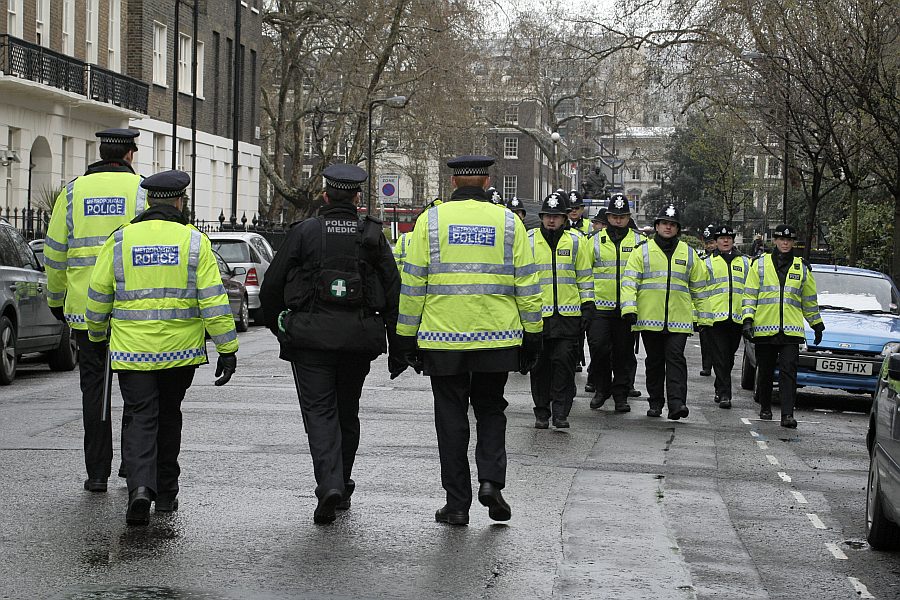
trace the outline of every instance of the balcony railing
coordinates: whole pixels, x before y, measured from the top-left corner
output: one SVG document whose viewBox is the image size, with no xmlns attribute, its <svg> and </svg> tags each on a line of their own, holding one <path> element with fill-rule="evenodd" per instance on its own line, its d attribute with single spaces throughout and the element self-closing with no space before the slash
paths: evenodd
<svg viewBox="0 0 900 600">
<path fill-rule="evenodd" d="M 93 65 L 87 64 L 74 58 L 9 35 L 0 35 L 0 73 L 32 81 L 128 109 L 146 114 L 148 105 L 149 85 L 139 80 Z"/>
</svg>

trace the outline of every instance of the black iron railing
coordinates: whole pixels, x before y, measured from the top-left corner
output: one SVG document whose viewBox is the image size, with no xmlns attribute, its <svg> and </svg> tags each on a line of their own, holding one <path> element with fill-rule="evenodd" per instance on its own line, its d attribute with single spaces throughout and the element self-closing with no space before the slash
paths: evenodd
<svg viewBox="0 0 900 600">
<path fill-rule="evenodd" d="M 4 74 L 18 77 L 82 95 L 85 95 L 85 63 L 71 57 L 8 35 L 0 35 L 0 70 Z"/>
<path fill-rule="evenodd" d="M 32 208 L 30 211 L 25 208 L 4 209 L 0 206 L 0 218 L 4 219 L 16 228 L 28 242 L 35 239 L 42 239 L 45 237 L 51 214 L 41 209 Z"/>
<path fill-rule="evenodd" d="M 89 97 L 97 101 L 109 103 L 138 112 L 147 113 L 149 90 L 149 85 L 139 80 L 103 68 L 89 63 L 86 67 L 86 75 L 88 83 Z"/>
</svg>

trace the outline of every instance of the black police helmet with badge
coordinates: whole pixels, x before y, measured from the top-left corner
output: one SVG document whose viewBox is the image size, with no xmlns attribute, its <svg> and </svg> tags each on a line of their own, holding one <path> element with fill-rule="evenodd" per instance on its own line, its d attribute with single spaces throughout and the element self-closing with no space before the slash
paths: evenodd
<svg viewBox="0 0 900 600">
<path fill-rule="evenodd" d="M 335 163 L 327 167 L 323 170 L 322 174 L 326 182 L 326 193 L 329 188 L 350 192 L 360 192 L 362 183 L 367 179 L 367 175 L 366 171 L 355 165 L 340 163 Z"/>
<path fill-rule="evenodd" d="M 538 215 L 567 215 L 569 208 L 567 203 L 566 196 L 562 195 L 558 192 L 554 192 L 545 197 Z"/>
<path fill-rule="evenodd" d="M 708 242 L 714 240 L 713 231 L 714 233 L 715 227 L 713 224 L 708 224 L 702 231 L 702 236 L 704 241 Z"/>
<path fill-rule="evenodd" d="M 601 207 L 595 215 L 590 219 L 594 222 L 597 222 L 609 225 L 607 217 L 609 213 L 607 207 Z"/>
<path fill-rule="evenodd" d="M 626 215 L 630 215 L 630 208 L 628 200 L 622 193 L 616 193 L 610 198 L 607 209 L 607 214 L 624 216 Z"/>
<path fill-rule="evenodd" d="M 790 225 L 784 224 L 779 224 L 775 229 L 773 234 L 774 238 L 785 238 L 793 240 L 797 240 L 797 232 L 796 228 Z"/>
<path fill-rule="evenodd" d="M 678 209 L 674 204 L 668 203 L 661 208 L 654 222 L 654 226 L 663 220 L 675 223 L 680 227 L 682 226 L 680 211 Z"/>
<path fill-rule="evenodd" d="M 570 190 L 568 193 L 568 205 L 570 210 L 584 206 L 583 198 L 581 194 L 576 190 Z"/>
<path fill-rule="evenodd" d="M 735 230 L 731 227 L 727 225 L 721 225 L 714 228 L 711 233 L 711 239 L 716 239 L 720 237 L 730 237 L 734 238 L 736 234 Z"/>
<path fill-rule="evenodd" d="M 101 144 L 118 144 L 127 146 L 132 150 L 137 151 L 135 139 L 140 135 L 140 131 L 124 128 L 111 128 L 94 133 L 100 140 Z"/>
<path fill-rule="evenodd" d="M 477 176 L 489 176 L 489 168 L 495 163 L 495 159 L 491 157 L 480 155 L 463 155 L 448 160 L 446 164 L 448 168 L 452 171 L 452 175 L 456 177 Z"/>
<path fill-rule="evenodd" d="M 491 197 L 491 202 L 495 204 L 503 205 L 504 204 L 502 196 L 497 190 L 494 186 L 488 188 L 487 192 Z"/>
<path fill-rule="evenodd" d="M 526 208 L 523 202 L 515 196 L 506 202 L 506 208 L 514 212 L 520 211 L 524 214 L 527 214 Z"/>
<path fill-rule="evenodd" d="M 190 174 L 179 170 L 169 170 L 163 172 L 157 173 L 146 178 L 141 181 L 140 186 L 147 190 L 147 199 L 166 199 L 177 198 L 183 196 L 191 181 Z"/>
</svg>

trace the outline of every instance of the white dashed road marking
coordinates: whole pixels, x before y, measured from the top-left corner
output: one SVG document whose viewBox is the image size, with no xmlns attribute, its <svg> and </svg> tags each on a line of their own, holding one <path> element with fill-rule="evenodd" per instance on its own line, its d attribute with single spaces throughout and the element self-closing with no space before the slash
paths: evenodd
<svg viewBox="0 0 900 600">
<path fill-rule="evenodd" d="M 751 422 L 749 418 L 741 418 L 741 422 L 746 425 L 751 425 Z"/>
<path fill-rule="evenodd" d="M 806 515 L 815 528 L 820 529 L 827 529 L 826 525 L 825 525 L 817 515 L 813 513 L 807 513 Z"/>
<path fill-rule="evenodd" d="M 797 491 L 792 491 L 791 493 L 799 504 L 807 504 L 808 502 L 802 493 Z"/>
<path fill-rule="evenodd" d="M 841 560 L 848 560 L 847 555 L 834 543 L 826 543 L 826 546 L 831 553 L 836 559 Z"/>
<path fill-rule="evenodd" d="M 780 464 L 778 460 L 775 456 L 771 455 L 766 455 L 767 460 L 770 464 L 775 466 L 779 466 Z"/>
<path fill-rule="evenodd" d="M 778 475 L 784 482 L 789 483 L 792 481 L 791 477 L 784 472 L 778 472 Z"/>
<path fill-rule="evenodd" d="M 758 432 L 754 431 L 751 430 L 750 432 L 751 436 L 755 438 L 759 438 L 760 436 L 760 434 Z"/>
<path fill-rule="evenodd" d="M 875 597 L 868 591 L 867 587 L 856 578 L 854 577 L 847 577 L 856 592 L 859 598 L 864 599 L 874 599 Z"/>
<path fill-rule="evenodd" d="M 766 441 L 758 440 L 756 443 L 761 450 L 767 450 L 768 446 Z"/>
</svg>

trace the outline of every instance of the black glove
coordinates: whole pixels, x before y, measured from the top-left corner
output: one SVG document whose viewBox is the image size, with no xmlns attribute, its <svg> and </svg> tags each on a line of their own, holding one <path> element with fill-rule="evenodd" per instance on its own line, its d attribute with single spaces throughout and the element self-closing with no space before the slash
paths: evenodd
<svg viewBox="0 0 900 600">
<path fill-rule="evenodd" d="M 519 354 L 519 372 L 524 375 L 534 368 L 543 349 L 543 341 L 542 334 L 525 332 Z"/>
<path fill-rule="evenodd" d="M 637 317 L 636 313 L 630 313 L 622 316 L 622 319 L 631 327 L 635 326 L 637 321 Z"/>
<path fill-rule="evenodd" d="M 814 333 L 814 345 L 818 346 L 821 344 L 825 328 L 824 324 L 818 324 L 813 327 Z"/>
<path fill-rule="evenodd" d="M 50 307 L 50 311 L 55 318 L 60 321 L 65 322 L 66 320 L 64 311 L 64 307 Z"/>
<path fill-rule="evenodd" d="M 746 341 L 751 342 L 753 341 L 753 319 L 747 319 L 743 322 L 742 331 L 742 335 Z"/>
<path fill-rule="evenodd" d="M 412 367 L 417 373 L 421 373 L 423 369 L 423 363 L 419 353 L 415 337 L 396 335 L 392 336 L 391 345 L 389 353 L 389 369 L 391 373 L 391 379 L 394 379 L 408 367 Z"/>
<path fill-rule="evenodd" d="M 235 353 L 225 353 L 218 356 L 215 376 L 219 378 L 214 381 L 214 386 L 222 386 L 228 383 L 236 370 L 237 362 Z"/>
</svg>

